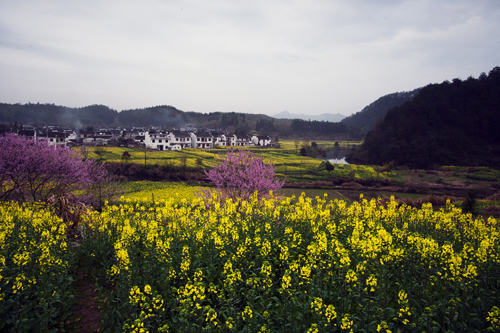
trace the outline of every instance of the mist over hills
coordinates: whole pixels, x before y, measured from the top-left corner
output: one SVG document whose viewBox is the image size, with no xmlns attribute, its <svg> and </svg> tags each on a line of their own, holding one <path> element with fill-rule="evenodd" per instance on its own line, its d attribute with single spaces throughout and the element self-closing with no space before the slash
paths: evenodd
<svg viewBox="0 0 500 333">
<path fill-rule="evenodd" d="M 316 121 L 320 121 L 339 122 L 346 117 L 345 115 L 338 113 L 334 114 L 328 113 L 326 113 L 318 115 L 313 115 L 299 114 L 291 113 L 287 111 L 284 111 L 277 114 L 273 115 L 274 118 L 281 119 L 298 119 Z"/>
</svg>

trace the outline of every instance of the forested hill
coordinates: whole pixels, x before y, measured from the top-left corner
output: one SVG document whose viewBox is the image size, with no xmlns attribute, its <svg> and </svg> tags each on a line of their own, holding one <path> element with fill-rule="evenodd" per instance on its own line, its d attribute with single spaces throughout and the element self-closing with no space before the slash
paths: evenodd
<svg viewBox="0 0 500 333">
<path fill-rule="evenodd" d="M 59 106 L 52 104 L 34 104 L 30 103 L 26 104 L 14 104 L 0 103 L 0 122 L 5 124 L 17 122 L 21 124 L 32 125 L 32 124 L 45 125 L 64 125 L 77 127 L 86 125 L 99 126 L 108 126 L 117 125 L 118 119 L 118 112 L 104 105 L 93 105 L 80 108 L 71 108 L 63 106 Z"/>
<path fill-rule="evenodd" d="M 384 164 L 393 161 L 398 165 L 405 165 L 418 168 L 427 168 L 438 165 L 449 165 L 488 166 L 500 169 L 500 67 L 496 67 L 487 74 L 483 73 L 477 79 L 470 77 L 466 80 L 455 79 L 451 82 L 447 81 L 440 84 L 432 84 L 422 88 L 413 100 L 390 110 L 382 121 L 366 136 L 364 144 L 356 151 L 347 156 L 347 160 L 352 163 Z"/>
<path fill-rule="evenodd" d="M 231 128 L 238 134 L 248 134 L 252 132 L 262 135 L 285 138 L 352 140 L 361 138 L 357 129 L 350 129 L 345 124 L 323 121 L 306 121 L 297 119 L 291 120 L 277 119 L 261 114 L 250 114 L 230 112 L 213 112 L 209 113 L 185 112 L 168 105 L 129 110 L 117 111 L 103 105 L 93 105 L 82 108 L 71 108 L 49 104 L 10 104 L 0 103 L 0 125 L 8 128 L 10 124 L 16 123 L 26 125 L 55 125 L 75 127 L 93 126 L 102 127 L 146 127 L 157 126 L 165 129 L 178 128 L 188 124 L 194 124 L 199 128 L 227 129 Z"/>
<path fill-rule="evenodd" d="M 201 127 L 226 127 L 232 125 L 236 127 L 245 125 L 247 121 L 253 125 L 259 120 L 273 121 L 273 118 L 266 115 L 261 115 L 237 113 L 227 113 L 217 112 L 209 113 L 185 112 L 168 105 L 129 110 L 117 111 L 103 105 L 92 105 L 81 108 L 72 108 L 50 104 L 12 104 L 0 103 L 0 123 L 8 124 L 16 122 L 20 124 L 31 125 L 56 125 L 77 127 L 78 126 L 106 126 L 143 127 L 158 126 L 168 128 L 179 127 L 187 123 L 193 123 Z M 287 123 L 291 121 L 281 121 Z"/>
<path fill-rule="evenodd" d="M 376 125 L 377 121 L 382 120 L 389 110 L 397 106 L 399 106 L 412 99 L 418 92 L 420 88 L 415 89 L 415 90 L 407 92 L 398 92 L 386 95 L 378 99 L 358 112 L 348 117 L 344 118 L 341 122 L 350 127 L 355 127 L 359 129 L 361 134 L 365 135 Z"/>
</svg>

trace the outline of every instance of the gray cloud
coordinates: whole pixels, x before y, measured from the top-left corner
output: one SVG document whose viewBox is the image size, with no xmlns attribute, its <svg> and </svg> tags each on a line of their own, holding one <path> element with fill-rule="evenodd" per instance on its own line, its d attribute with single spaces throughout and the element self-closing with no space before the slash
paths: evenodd
<svg viewBox="0 0 500 333">
<path fill-rule="evenodd" d="M 329 0 L 256 0 L 252 1 L 150 0 L 139 2 L 107 1 L 86 1 L 28 0 L 22 1 L 5 1 L 0 4 L 0 102 L 46 102 L 74 106 L 100 103 L 119 110 L 167 103 L 183 110 L 252 112 L 273 114 L 285 110 L 297 113 L 319 114 L 327 112 L 349 114 L 356 112 L 382 95 L 456 77 L 476 76 L 498 65 L 500 57 L 500 3 L 493 1 L 442 0 L 386 1 L 354 0 L 333 1 Z"/>
</svg>

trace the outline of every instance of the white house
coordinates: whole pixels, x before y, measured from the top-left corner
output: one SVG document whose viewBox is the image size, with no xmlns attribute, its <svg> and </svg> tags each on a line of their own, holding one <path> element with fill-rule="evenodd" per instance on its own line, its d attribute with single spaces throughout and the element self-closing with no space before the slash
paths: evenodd
<svg viewBox="0 0 500 333">
<path fill-rule="evenodd" d="M 256 145 L 265 146 L 267 146 L 271 144 L 271 138 L 268 136 L 255 136 L 255 135 L 251 137 L 251 141 Z"/>
<path fill-rule="evenodd" d="M 191 132 L 190 134 L 191 138 L 191 142 L 192 148 L 207 149 L 213 148 L 214 143 L 214 139 L 212 135 L 209 133 L 197 133 Z"/>
<path fill-rule="evenodd" d="M 237 142 L 237 138 L 235 134 L 231 135 L 228 134 L 227 137 L 228 141 L 226 142 L 228 142 L 228 146 L 236 146 Z"/>
<path fill-rule="evenodd" d="M 61 132 L 48 132 L 47 134 L 47 138 L 49 145 L 58 145 L 66 147 L 66 139 L 67 135 L 65 133 Z"/>
<path fill-rule="evenodd" d="M 159 131 L 161 132 L 145 132 L 144 139 L 144 143 L 146 147 L 147 148 L 161 150 L 168 150 L 170 147 L 170 138 L 168 132 L 163 132 Z"/>
<path fill-rule="evenodd" d="M 235 139 L 235 145 L 238 146 L 249 146 L 250 144 L 250 140 L 248 136 L 244 135 L 239 135 L 241 136 L 234 135 Z"/>
<path fill-rule="evenodd" d="M 190 134 L 186 132 L 183 132 L 176 130 L 169 132 L 168 136 L 171 148 L 172 146 L 172 149 L 174 145 L 178 147 L 178 149 L 188 148 L 192 148 L 192 143 Z"/>
<path fill-rule="evenodd" d="M 225 134 L 216 133 L 212 133 L 214 138 L 214 146 L 228 146 L 228 139 Z"/>
</svg>

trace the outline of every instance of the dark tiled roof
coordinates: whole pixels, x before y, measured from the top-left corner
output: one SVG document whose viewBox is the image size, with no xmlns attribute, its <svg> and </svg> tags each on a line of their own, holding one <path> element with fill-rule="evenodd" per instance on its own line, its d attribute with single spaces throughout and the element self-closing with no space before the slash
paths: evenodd
<svg viewBox="0 0 500 333">
<path fill-rule="evenodd" d="M 33 136 L 35 135 L 35 131 L 33 130 L 19 130 L 18 133 L 20 135 L 29 136 Z"/>
<path fill-rule="evenodd" d="M 47 137 L 52 138 L 66 138 L 67 135 L 65 133 L 55 132 L 49 132 L 47 135 Z"/>
<path fill-rule="evenodd" d="M 205 138 L 212 138 L 212 135 L 209 133 L 195 133 L 196 137 Z"/>
<path fill-rule="evenodd" d="M 190 135 L 189 132 L 184 132 L 175 130 L 175 131 L 170 132 L 176 137 L 182 138 L 182 137 L 186 138 L 189 137 L 190 139 Z"/>
</svg>

